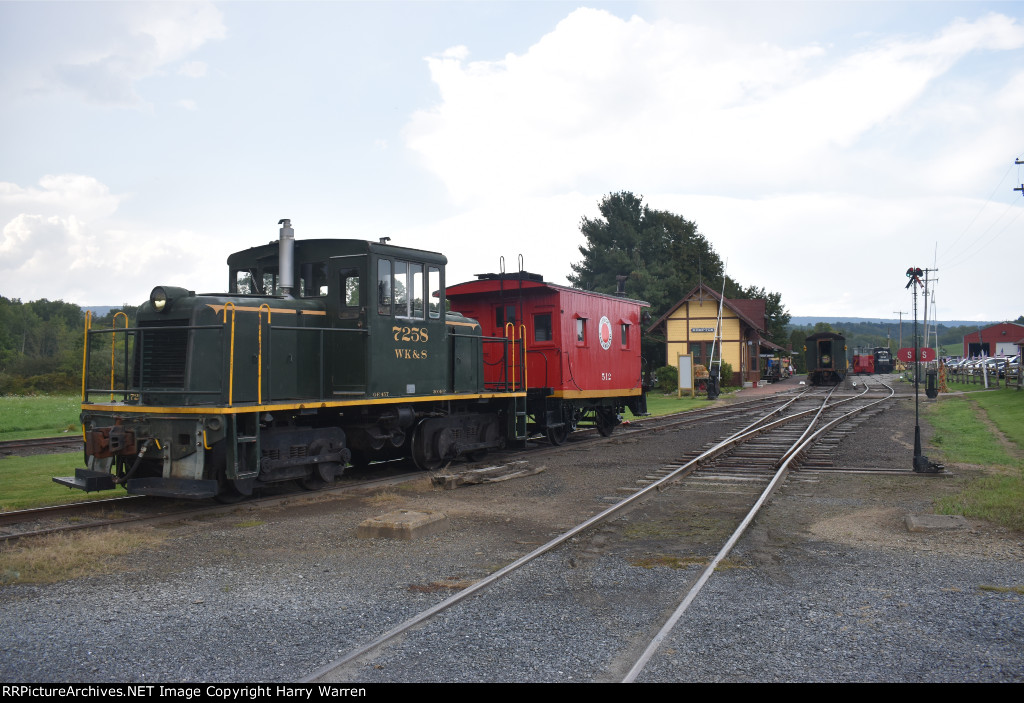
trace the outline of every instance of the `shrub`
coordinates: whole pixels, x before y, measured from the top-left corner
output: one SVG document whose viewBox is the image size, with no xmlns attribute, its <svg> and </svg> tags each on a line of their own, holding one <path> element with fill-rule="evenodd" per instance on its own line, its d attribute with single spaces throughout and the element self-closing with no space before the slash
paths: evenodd
<svg viewBox="0 0 1024 703">
<path fill-rule="evenodd" d="M 677 390 L 678 386 L 678 368 L 671 366 L 666 366 L 656 369 L 657 383 L 656 387 L 659 391 L 666 392 L 673 392 Z"/>
</svg>

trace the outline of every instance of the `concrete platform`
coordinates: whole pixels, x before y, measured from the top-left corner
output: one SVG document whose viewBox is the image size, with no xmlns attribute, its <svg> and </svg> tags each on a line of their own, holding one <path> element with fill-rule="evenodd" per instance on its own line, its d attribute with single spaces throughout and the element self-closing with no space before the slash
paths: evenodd
<svg viewBox="0 0 1024 703">
<path fill-rule="evenodd" d="M 447 525 L 447 516 L 441 512 L 427 511 L 412 511 L 403 509 L 363 521 L 357 528 L 357 538 L 383 538 L 411 540 L 428 536 L 435 534 L 445 529 Z"/>
<path fill-rule="evenodd" d="M 958 515 L 908 515 L 906 519 L 907 531 L 916 532 L 948 531 L 952 530 L 965 529 L 970 526 L 965 517 Z"/>
</svg>

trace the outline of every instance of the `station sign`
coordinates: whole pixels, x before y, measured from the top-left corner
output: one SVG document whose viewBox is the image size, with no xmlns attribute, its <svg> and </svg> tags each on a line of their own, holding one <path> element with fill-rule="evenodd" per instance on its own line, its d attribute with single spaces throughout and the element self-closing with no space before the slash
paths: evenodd
<svg viewBox="0 0 1024 703">
<path fill-rule="evenodd" d="M 936 360 L 936 352 L 934 348 L 920 348 L 918 361 L 923 362 L 929 362 Z M 909 363 L 914 361 L 914 348 L 900 348 L 897 353 L 897 358 L 901 361 Z"/>
</svg>

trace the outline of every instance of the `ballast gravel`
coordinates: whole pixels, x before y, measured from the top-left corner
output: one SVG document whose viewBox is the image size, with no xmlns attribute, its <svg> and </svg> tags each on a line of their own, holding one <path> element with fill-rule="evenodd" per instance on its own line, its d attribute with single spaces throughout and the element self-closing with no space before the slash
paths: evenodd
<svg viewBox="0 0 1024 703">
<path fill-rule="evenodd" d="M 608 506 L 613 495 L 726 433 L 724 424 L 591 444 L 573 443 L 566 452 L 537 459 L 546 471 L 527 478 L 442 492 L 425 482 L 354 497 L 238 512 L 154 529 L 165 538 L 161 547 L 122 556 L 114 573 L 47 585 L 0 585 L 0 680 L 7 682 L 295 682 Z M 1022 681 L 1024 672 L 1024 536 L 974 521 L 966 532 L 911 534 L 902 523 L 908 513 L 929 513 L 934 498 L 958 490 L 970 468 L 941 477 L 823 473 L 794 475 L 770 502 L 640 676 L 639 681 Z M 326 676 L 326 680 L 354 682 L 576 682 L 619 681 L 753 500 L 749 485 L 682 483 L 646 500 L 370 655 Z M 902 399 L 893 409 L 864 422 L 833 452 L 837 465 L 910 468 L 907 437 L 913 438 L 913 404 Z M 359 521 L 399 508 L 440 510 L 448 514 L 448 530 L 420 540 L 357 539 Z"/>
</svg>

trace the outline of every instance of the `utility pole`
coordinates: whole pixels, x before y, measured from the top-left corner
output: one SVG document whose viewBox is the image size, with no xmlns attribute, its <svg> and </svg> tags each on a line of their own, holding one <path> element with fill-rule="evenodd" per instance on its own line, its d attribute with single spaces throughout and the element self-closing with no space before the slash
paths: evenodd
<svg viewBox="0 0 1024 703">
<path fill-rule="evenodd" d="M 1022 183 L 1021 187 L 1015 188 L 1014 187 L 1014 191 L 1021 191 L 1023 197 L 1024 195 L 1024 183 Z M 1020 159 L 1015 159 L 1015 165 L 1020 165 L 1024 164 L 1024 162 Z"/>
<path fill-rule="evenodd" d="M 924 289 L 923 293 L 924 303 L 924 313 L 923 317 L 924 331 L 924 346 L 929 347 L 929 341 L 930 337 L 928 311 L 929 278 L 928 276 L 929 272 L 937 272 L 938 269 L 927 269 L 923 269 L 924 275 Z M 916 324 L 916 313 L 915 315 L 915 326 Z M 915 299 L 916 302 L 916 294 Z"/>
<path fill-rule="evenodd" d="M 903 348 L 902 339 L 902 315 L 907 313 L 904 311 L 893 311 L 894 314 L 898 314 L 900 316 L 899 320 L 898 335 L 899 339 L 898 348 Z"/>
</svg>

